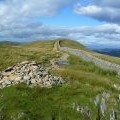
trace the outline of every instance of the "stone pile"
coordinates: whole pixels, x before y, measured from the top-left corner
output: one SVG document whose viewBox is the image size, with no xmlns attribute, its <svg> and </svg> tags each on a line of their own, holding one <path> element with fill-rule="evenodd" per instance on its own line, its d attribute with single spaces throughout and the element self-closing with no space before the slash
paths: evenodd
<svg viewBox="0 0 120 120">
<path fill-rule="evenodd" d="M 50 73 L 49 71 L 40 65 L 39 65 L 35 62 L 34 61 L 30 62 L 29 61 L 25 61 L 23 62 L 18 64 L 14 66 L 8 68 L 4 71 L 0 72 L 0 86 L 1 90 L 2 88 L 17 84 L 21 83 L 25 83 L 29 86 L 33 87 L 34 86 L 47 87 L 51 87 L 55 85 L 60 85 L 64 84 L 64 80 L 60 77 L 55 76 L 51 74 Z"/>
</svg>

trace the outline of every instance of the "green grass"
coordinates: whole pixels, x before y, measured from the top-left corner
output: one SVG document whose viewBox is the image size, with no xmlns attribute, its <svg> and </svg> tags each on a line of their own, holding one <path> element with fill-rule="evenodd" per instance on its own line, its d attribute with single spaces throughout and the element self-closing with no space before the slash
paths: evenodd
<svg viewBox="0 0 120 120">
<path fill-rule="evenodd" d="M 120 58 L 119 57 L 115 57 L 107 55 L 99 54 L 101 53 L 92 52 L 92 56 L 93 55 L 104 60 L 108 61 L 113 63 L 120 64 Z"/>
<path fill-rule="evenodd" d="M 5 68 L 15 64 L 22 61 L 29 60 L 34 60 L 38 62 L 39 63 L 45 64 L 48 63 L 49 65 L 49 61 L 53 58 L 59 57 L 59 53 L 54 52 L 53 49 L 53 48 L 55 41 L 43 41 L 39 42 L 35 41 L 37 42 L 33 42 L 22 45 L 16 46 L 14 45 L 13 47 L 12 45 L 6 46 L 0 46 L 0 70 L 6 69 Z"/>
<path fill-rule="evenodd" d="M 52 71 L 53 74 L 60 76 L 62 76 L 66 82 L 67 83 L 62 86 L 54 87 L 50 89 L 41 88 L 37 87 L 33 88 L 29 88 L 25 85 L 23 84 L 9 87 L 2 90 L 0 90 L 0 114 L 2 114 L 4 118 L 3 120 L 14 120 L 12 119 L 18 120 L 73 120 L 86 120 L 83 114 L 81 114 L 72 109 L 72 104 L 75 103 L 79 104 L 84 107 L 87 106 L 90 108 L 91 114 L 91 120 L 92 120 L 96 119 L 97 109 L 94 104 L 94 100 L 95 96 L 104 91 L 105 91 L 109 92 L 111 96 L 110 100 L 107 104 L 109 109 L 113 107 L 114 106 L 112 100 L 114 100 L 115 96 L 118 96 L 119 92 L 112 87 L 115 83 L 120 85 L 120 77 L 117 76 L 115 72 L 111 71 L 104 70 L 97 67 L 92 63 L 83 61 L 83 60 L 75 56 L 70 55 L 69 59 L 68 60 L 70 64 L 70 65 L 64 67 L 64 69 L 63 69 Z M 4 68 L 9 65 L 19 61 L 26 60 L 24 59 L 36 60 L 41 63 L 41 62 L 44 63 L 43 56 L 48 60 L 57 56 L 58 56 L 58 54 L 53 52 L 52 49 L 55 41 L 49 41 L 45 42 L 37 42 L 24 45 L 16 48 L 12 47 L 8 48 L 5 47 L 0 49 L 4 50 L 4 53 L 0 51 L 0 55 L 5 58 L 7 54 L 9 56 L 7 60 L 11 59 L 12 62 L 9 64 L 4 64 L 8 62 L 3 60 L 3 64 Z M 24 117 L 22 117 L 18 119 L 18 114 L 20 113 L 24 113 Z M 108 114 L 107 112 L 107 117 L 103 120 L 108 120 Z M 12 52 L 14 56 L 13 57 L 9 54 Z M 71 46 L 72 42 L 67 46 Z M 66 42 L 65 45 L 70 43 Z M 73 44 L 77 45 L 76 43 Z"/>
<path fill-rule="evenodd" d="M 76 49 L 80 49 L 87 50 L 83 45 L 79 43 L 72 40 L 68 40 L 64 39 L 66 40 L 60 40 L 60 46 L 63 47 L 67 47 Z"/>
</svg>

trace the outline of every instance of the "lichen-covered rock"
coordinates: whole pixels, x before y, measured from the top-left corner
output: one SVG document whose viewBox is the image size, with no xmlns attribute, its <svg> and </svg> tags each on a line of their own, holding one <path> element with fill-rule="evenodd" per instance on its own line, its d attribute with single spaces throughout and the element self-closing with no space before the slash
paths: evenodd
<svg viewBox="0 0 120 120">
<path fill-rule="evenodd" d="M 0 72 L 0 88 L 2 88 L 17 84 L 21 83 L 25 83 L 29 86 L 35 86 L 37 85 L 43 87 L 52 87 L 54 85 L 60 85 L 64 84 L 64 80 L 60 77 L 55 76 L 51 74 L 50 73 L 47 69 L 39 65 L 34 61 L 33 62 L 25 61 L 23 62 L 8 68 L 4 71 Z"/>
</svg>

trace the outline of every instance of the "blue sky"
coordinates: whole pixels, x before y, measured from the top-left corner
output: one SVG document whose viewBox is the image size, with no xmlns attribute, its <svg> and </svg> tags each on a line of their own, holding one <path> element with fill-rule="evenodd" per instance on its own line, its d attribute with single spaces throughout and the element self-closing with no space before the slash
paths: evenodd
<svg viewBox="0 0 120 120">
<path fill-rule="evenodd" d="M 65 38 L 76 40 L 86 45 L 91 46 L 96 46 L 94 45 L 101 46 L 116 46 L 120 45 L 120 0 L 86 0 L 46 0 L 42 1 L 34 0 L 0 0 L 0 41 L 4 41 L 6 40 L 26 42 L 27 41 L 48 39 Z"/>
<path fill-rule="evenodd" d="M 47 25 L 60 26 L 67 26 L 74 27 L 80 25 L 78 26 L 83 26 L 90 25 L 88 26 L 92 25 L 93 26 L 103 24 L 97 20 L 91 18 L 86 16 L 78 15 L 74 14 L 73 9 L 72 10 L 73 6 L 68 6 L 66 7 L 62 10 L 60 11 L 58 15 L 51 17 L 47 18 L 49 17 L 40 17 L 36 20 L 41 21 L 47 24 Z"/>
</svg>

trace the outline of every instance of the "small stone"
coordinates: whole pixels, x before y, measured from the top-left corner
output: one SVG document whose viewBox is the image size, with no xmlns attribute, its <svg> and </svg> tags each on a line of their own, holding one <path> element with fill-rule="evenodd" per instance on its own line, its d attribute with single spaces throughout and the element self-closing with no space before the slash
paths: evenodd
<svg viewBox="0 0 120 120">
<path fill-rule="evenodd" d="M 19 76 L 15 78 L 15 81 L 19 81 L 22 80 L 22 77 Z"/>
<path fill-rule="evenodd" d="M 53 87 L 51 86 L 53 85 L 49 82 L 45 82 L 45 86 L 49 88 Z"/>
<path fill-rule="evenodd" d="M 0 84 L 4 83 L 2 82 L 4 81 L 0 80 Z"/>
<path fill-rule="evenodd" d="M 34 61 L 33 61 L 29 64 L 32 65 L 36 65 L 38 64 Z"/>
<path fill-rule="evenodd" d="M 4 82 L 3 81 L 2 86 L 3 88 L 7 86 L 8 85 Z"/>
<path fill-rule="evenodd" d="M 0 79 L 4 78 L 3 77 L 3 74 L 1 72 L 0 74 Z"/>
<path fill-rule="evenodd" d="M 25 83 L 28 85 L 28 86 L 32 84 L 30 80 Z"/>
<path fill-rule="evenodd" d="M 7 80 L 3 82 L 6 84 L 9 85 L 11 84 L 11 81 Z"/>
<path fill-rule="evenodd" d="M 36 80 L 35 79 L 31 79 L 31 84 L 35 84 L 36 82 Z"/>
<path fill-rule="evenodd" d="M 18 115 L 18 119 L 20 119 L 24 117 L 25 115 L 25 113 L 24 112 L 20 112 Z"/>
<path fill-rule="evenodd" d="M 26 81 L 30 80 L 32 78 L 29 76 L 25 76 L 22 78 Z"/>
<path fill-rule="evenodd" d="M 23 62 L 19 64 L 28 64 L 30 62 L 28 61 L 23 61 Z"/>
<path fill-rule="evenodd" d="M 9 72 L 13 70 L 13 67 L 8 67 L 5 71 L 5 72 Z"/>
</svg>

